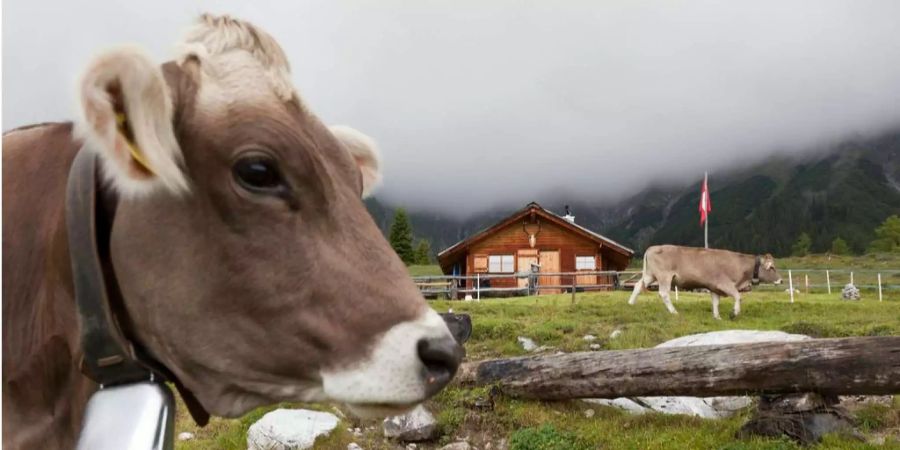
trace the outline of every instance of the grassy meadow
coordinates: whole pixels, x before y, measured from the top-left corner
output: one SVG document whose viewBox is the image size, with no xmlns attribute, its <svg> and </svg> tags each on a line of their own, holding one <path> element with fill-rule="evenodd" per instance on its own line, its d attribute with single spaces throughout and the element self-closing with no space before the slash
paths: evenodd
<svg viewBox="0 0 900 450">
<path fill-rule="evenodd" d="M 434 301 L 436 310 L 470 313 L 473 319 L 473 336 L 467 345 L 468 361 L 525 354 L 515 339 L 522 335 L 561 351 L 588 351 L 588 343 L 581 338 L 587 334 L 595 335 L 603 350 L 650 347 L 675 337 L 714 330 L 737 329 L 780 330 L 820 337 L 900 335 L 900 292 L 888 292 L 883 302 L 878 302 L 871 292 L 864 292 L 862 302 L 839 301 L 837 294 L 799 294 L 792 305 L 784 292 L 756 292 L 748 294 L 742 303 L 742 314 L 736 319 L 713 320 L 708 295 L 683 292 L 676 304 L 680 315 L 669 315 L 655 293 L 644 293 L 634 307 L 626 304 L 628 292 L 578 294 L 574 305 L 569 294 L 466 302 Z M 776 440 L 737 441 L 733 436 L 750 415 L 749 409 L 728 420 L 711 420 L 654 413 L 636 417 L 614 409 L 578 401 L 540 402 L 497 397 L 492 411 L 474 407 L 475 401 L 488 395 L 487 389 L 451 386 L 426 404 L 438 419 L 442 437 L 433 443 L 419 443 L 417 449 L 432 449 L 465 437 L 480 450 L 502 448 L 501 441 L 514 450 L 615 449 L 797 449 L 792 442 Z M 830 436 L 815 449 L 900 449 L 900 396 L 895 396 L 892 405 L 868 405 L 855 412 L 868 443 L 847 437 Z M 189 430 L 197 435 L 194 440 L 176 443 L 176 449 L 245 449 L 247 428 L 272 407 L 255 411 L 241 419 L 214 419 L 206 428 L 197 429 L 182 407 L 176 422 L 176 433 Z M 315 449 L 345 450 L 351 441 L 366 449 L 401 449 L 406 447 L 383 438 L 379 421 L 359 422 L 345 417 L 336 431 L 316 443 Z M 334 412 L 338 409 L 330 405 L 303 405 L 303 407 Z M 722 299 L 723 318 L 729 313 L 733 304 L 730 299 Z M 608 338 L 613 330 L 622 330 L 618 339 Z M 347 428 L 360 428 L 361 435 L 355 435 Z"/>
</svg>

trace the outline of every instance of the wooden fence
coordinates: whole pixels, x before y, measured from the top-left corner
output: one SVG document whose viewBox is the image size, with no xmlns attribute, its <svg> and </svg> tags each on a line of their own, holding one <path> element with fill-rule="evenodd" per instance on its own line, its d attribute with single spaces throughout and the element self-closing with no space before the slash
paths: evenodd
<svg viewBox="0 0 900 450">
<path fill-rule="evenodd" d="M 478 300 L 482 298 L 567 293 L 574 295 L 579 292 L 622 290 L 631 290 L 641 274 L 640 270 L 624 271 L 592 271 L 537 273 L 485 274 L 450 276 L 420 276 L 413 278 L 425 298 L 471 299 Z M 753 290 L 784 292 L 793 299 L 796 293 L 832 293 L 838 295 L 847 284 L 852 284 L 862 290 L 875 293 L 879 301 L 883 300 L 885 291 L 900 290 L 900 270 L 806 269 L 780 269 L 783 280 L 781 285 L 761 284 Z M 656 285 L 650 285 L 649 289 L 654 290 Z M 674 294 L 678 298 L 677 289 Z"/>
</svg>

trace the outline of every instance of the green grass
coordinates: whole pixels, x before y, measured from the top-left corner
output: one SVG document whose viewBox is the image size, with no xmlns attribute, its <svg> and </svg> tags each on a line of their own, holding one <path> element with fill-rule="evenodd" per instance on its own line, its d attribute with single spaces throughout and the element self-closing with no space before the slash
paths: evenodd
<svg viewBox="0 0 900 450">
<path fill-rule="evenodd" d="M 408 267 L 410 275 L 414 277 L 419 276 L 438 276 L 443 275 L 442 271 L 438 265 L 412 265 Z"/>
<path fill-rule="evenodd" d="M 862 270 L 895 269 L 900 268 L 900 254 L 880 253 L 875 254 L 857 255 L 834 255 L 816 254 L 803 257 L 797 257 L 779 258 L 775 261 L 777 266 L 783 268 L 828 269 L 849 269 Z"/>
<path fill-rule="evenodd" d="M 782 330 L 822 337 L 887 335 L 900 335 L 900 292 L 887 293 L 884 301 L 843 302 L 834 294 L 799 294 L 792 305 L 786 293 L 754 292 L 745 296 L 738 319 L 713 320 L 708 295 L 683 293 L 675 304 L 680 315 L 669 315 L 655 293 L 643 293 L 635 306 L 627 305 L 628 292 L 578 294 L 574 306 L 569 295 L 543 296 L 473 302 L 433 302 L 436 310 L 471 313 L 473 320 L 473 335 L 467 346 L 468 360 L 521 355 L 525 353 L 517 344 L 516 336 L 528 336 L 541 345 L 549 345 L 563 351 L 587 351 L 589 343 L 581 338 L 586 334 L 594 334 L 604 350 L 649 347 L 679 336 L 708 331 L 730 329 Z M 799 448 L 787 441 L 765 440 L 738 441 L 733 437 L 751 413 L 747 410 L 730 419 L 714 420 L 658 414 L 635 416 L 613 409 L 579 401 L 537 402 L 498 397 L 491 412 L 474 407 L 476 399 L 488 397 L 488 389 L 451 386 L 427 403 L 438 419 L 442 436 L 437 442 L 417 445 L 419 449 L 437 448 L 464 435 L 481 450 L 488 441 L 496 449 L 500 440 L 506 440 L 511 449 L 712 449 L 751 450 Z M 868 405 L 858 411 L 859 429 L 868 437 L 883 436 L 887 443 L 879 447 L 840 436 L 830 436 L 814 449 L 900 449 L 900 397 L 890 406 Z M 246 449 L 246 429 L 268 409 L 258 410 L 239 420 L 214 419 L 209 426 L 198 431 L 180 407 L 175 433 L 187 430 L 197 433 L 196 440 L 176 443 L 176 449 Z M 344 420 L 333 434 L 317 443 L 316 449 L 344 450 L 349 442 L 356 442 L 367 450 L 403 448 L 382 438 L 380 423 Z M 360 437 L 352 436 L 347 427 L 375 427 Z M 726 317 L 734 303 L 724 298 L 720 307 Z M 608 339 L 611 331 L 618 329 L 623 333 L 616 339 Z M 329 405 L 312 405 L 316 409 L 334 411 Z M 585 417 L 588 409 L 595 411 L 593 417 Z"/>
</svg>

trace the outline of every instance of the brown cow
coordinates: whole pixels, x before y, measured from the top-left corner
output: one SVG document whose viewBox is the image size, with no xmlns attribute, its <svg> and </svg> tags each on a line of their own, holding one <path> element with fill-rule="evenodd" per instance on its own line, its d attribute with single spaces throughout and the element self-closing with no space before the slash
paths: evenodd
<svg viewBox="0 0 900 450">
<path fill-rule="evenodd" d="M 642 277 L 636 284 L 628 303 L 633 305 L 641 291 L 655 281 L 659 283 L 659 294 L 671 314 L 677 314 L 668 294 L 673 285 L 685 290 L 705 288 L 709 290 L 712 298 L 713 314 L 716 319 L 720 319 L 719 310 L 719 296 L 730 296 L 735 299 L 734 316 L 739 316 L 740 310 L 741 292 L 750 289 L 753 284 L 760 281 L 777 284 L 781 283 L 772 255 L 757 256 L 716 249 L 710 249 L 665 245 L 649 247 L 645 252 Z"/>
<path fill-rule="evenodd" d="M 110 236 L 110 260 L 124 300 L 119 319 L 130 338 L 175 375 L 211 414 L 235 418 L 258 406 L 280 402 L 343 401 L 360 414 L 398 412 L 437 393 L 455 373 L 462 353 L 441 318 L 427 305 L 360 200 L 379 180 L 379 160 L 372 140 L 349 128 L 324 126 L 293 91 L 284 52 L 269 35 L 247 23 L 226 17 L 203 16 L 188 35 L 178 60 L 159 66 L 135 48 L 120 48 L 96 57 L 80 81 L 81 121 L 77 124 L 45 124 L 11 131 L 3 136 L 3 448 L 73 448 L 85 403 L 96 387 L 78 371 L 80 347 L 64 216 L 65 189 L 69 167 L 82 144 L 88 142 L 102 161 L 104 210 L 114 216 Z"/>
</svg>

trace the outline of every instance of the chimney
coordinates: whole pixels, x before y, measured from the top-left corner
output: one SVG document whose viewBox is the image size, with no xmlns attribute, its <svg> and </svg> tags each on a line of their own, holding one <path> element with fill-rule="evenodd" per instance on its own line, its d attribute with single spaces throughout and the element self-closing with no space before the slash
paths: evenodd
<svg viewBox="0 0 900 450">
<path fill-rule="evenodd" d="M 565 214 L 563 218 L 571 223 L 575 224 L 575 216 L 571 214 L 569 205 L 565 205 Z"/>
</svg>

